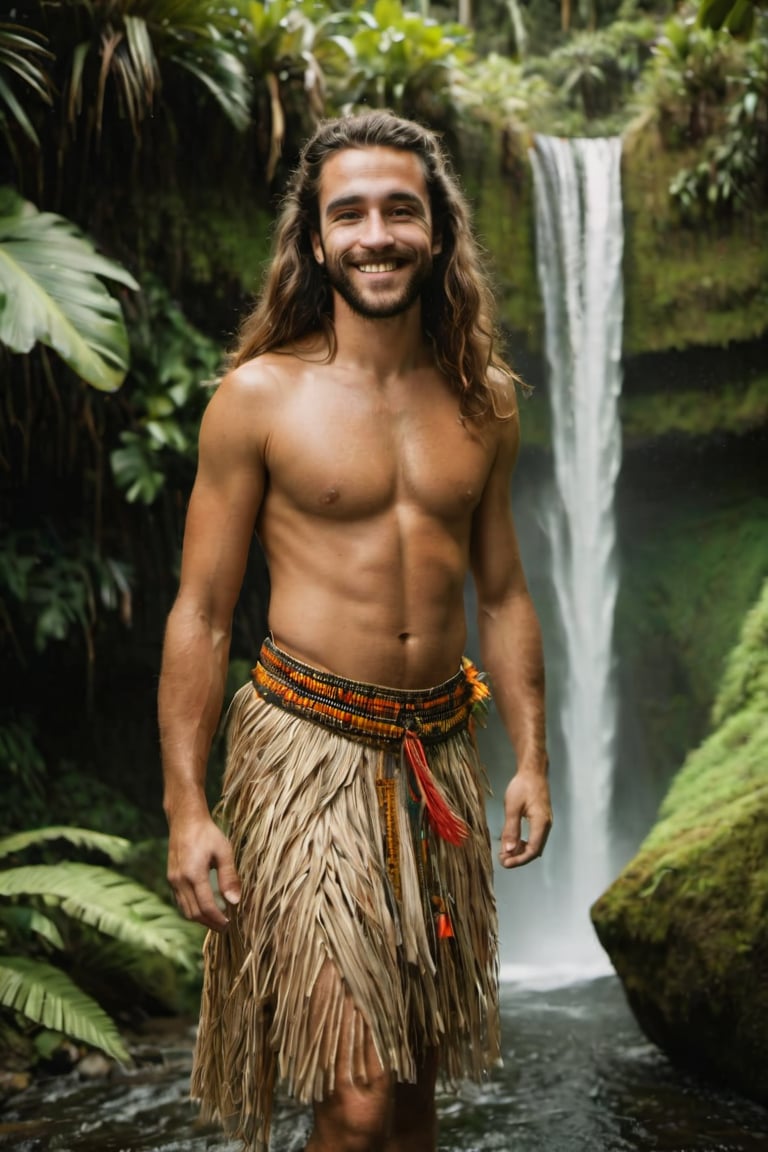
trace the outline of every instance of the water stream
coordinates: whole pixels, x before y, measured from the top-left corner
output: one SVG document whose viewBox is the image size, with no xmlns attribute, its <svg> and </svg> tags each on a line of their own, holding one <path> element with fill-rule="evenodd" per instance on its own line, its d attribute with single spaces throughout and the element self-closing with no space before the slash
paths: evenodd
<svg viewBox="0 0 768 1152">
<path fill-rule="evenodd" d="M 553 989 L 530 984 L 507 984 L 502 990 L 504 1065 L 486 1085 L 439 1096 L 440 1152 L 764 1152 L 768 1146 L 768 1112 L 728 1094 L 711 1090 L 676 1070 L 640 1034 L 624 1002 L 617 979 L 610 977 Z M 0 1116 L 0 1149 L 33 1152 L 237 1152 L 215 1128 L 199 1126 L 187 1098 L 192 1039 L 190 1027 L 184 1034 L 155 1043 L 147 1036 L 136 1050 L 141 1060 L 134 1071 L 96 1082 L 78 1082 L 75 1074 L 54 1078 L 9 1101 Z M 307 1113 L 283 1101 L 278 1109 L 271 1152 L 299 1152 L 307 1136 Z"/>
</svg>

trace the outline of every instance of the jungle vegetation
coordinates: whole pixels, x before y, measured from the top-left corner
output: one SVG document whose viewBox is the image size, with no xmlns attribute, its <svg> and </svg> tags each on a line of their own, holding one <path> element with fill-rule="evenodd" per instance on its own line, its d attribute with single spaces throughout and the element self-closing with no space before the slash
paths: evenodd
<svg viewBox="0 0 768 1152">
<path fill-rule="evenodd" d="M 654 123 L 666 150 L 682 158 L 667 191 L 682 227 L 728 229 L 735 217 L 764 210 L 768 188 L 768 30 L 764 14 L 748 0 L 704 0 L 701 11 L 660 0 L 480 0 L 450 4 L 316 0 L 17 0 L 0 23 L 0 457 L 3 481 L 0 550 L 0 650 L 5 688 L 0 706 L 0 953 L 0 997 L 6 1025 L 27 1016 L 33 1036 L 68 1033 L 119 1056 L 125 1052 L 104 1014 L 104 985 L 85 971 L 84 958 L 98 948 L 105 970 L 133 971 L 136 986 L 146 985 L 146 956 L 160 958 L 171 1004 L 168 940 L 182 957 L 190 956 L 190 934 L 160 897 L 140 892 L 130 871 L 148 838 L 163 838 L 154 703 L 162 629 L 176 586 L 185 503 L 193 479 L 197 425 L 242 311 L 259 284 L 276 203 L 301 141 L 322 116 L 382 105 L 437 126 L 452 144 L 481 127 L 522 143 L 531 131 L 601 134 Z M 239 616 L 233 646 L 236 681 L 260 641 L 259 566 Z M 87 917 L 75 898 L 80 891 L 99 912 Z"/>
</svg>

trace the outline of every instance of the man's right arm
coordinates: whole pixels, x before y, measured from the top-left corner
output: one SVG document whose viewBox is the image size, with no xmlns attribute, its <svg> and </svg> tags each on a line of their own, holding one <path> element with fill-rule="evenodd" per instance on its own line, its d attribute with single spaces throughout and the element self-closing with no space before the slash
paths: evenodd
<svg viewBox="0 0 768 1152">
<path fill-rule="evenodd" d="M 220 892 L 233 904 L 239 898 L 239 884 L 229 843 L 210 817 L 204 790 L 208 755 L 221 712 L 228 661 L 233 612 L 243 579 L 256 518 L 264 490 L 264 463 L 254 417 L 254 390 L 243 368 L 223 381 L 209 403 L 201 425 L 198 470 L 187 514 L 182 557 L 180 589 L 167 623 L 158 698 L 158 708 L 164 781 L 164 806 L 169 825 L 168 877 L 183 915 L 220 931 L 228 923 L 214 898 L 209 872 L 216 868 Z"/>
</svg>

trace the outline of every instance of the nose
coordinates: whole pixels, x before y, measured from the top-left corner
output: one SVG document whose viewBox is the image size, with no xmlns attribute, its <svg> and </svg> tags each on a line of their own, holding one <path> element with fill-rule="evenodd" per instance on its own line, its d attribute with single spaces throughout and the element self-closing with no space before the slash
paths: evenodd
<svg viewBox="0 0 768 1152">
<path fill-rule="evenodd" d="M 374 249 L 389 247 L 393 243 L 391 231 L 386 218 L 380 211 L 372 211 L 366 216 L 365 225 L 360 240 L 363 247 Z"/>
</svg>

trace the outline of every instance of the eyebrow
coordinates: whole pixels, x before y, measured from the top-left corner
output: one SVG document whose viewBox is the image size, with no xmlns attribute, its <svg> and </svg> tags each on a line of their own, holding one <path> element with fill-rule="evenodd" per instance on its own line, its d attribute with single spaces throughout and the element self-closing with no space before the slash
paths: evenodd
<svg viewBox="0 0 768 1152">
<path fill-rule="evenodd" d="M 399 191 L 395 190 L 385 197 L 386 202 L 408 203 L 418 207 L 424 214 L 425 204 L 421 197 L 411 192 L 403 190 Z M 338 197 L 329 202 L 325 210 L 326 217 L 339 209 L 356 206 L 364 200 L 363 196 L 356 194 L 351 194 L 344 196 Z"/>
</svg>

